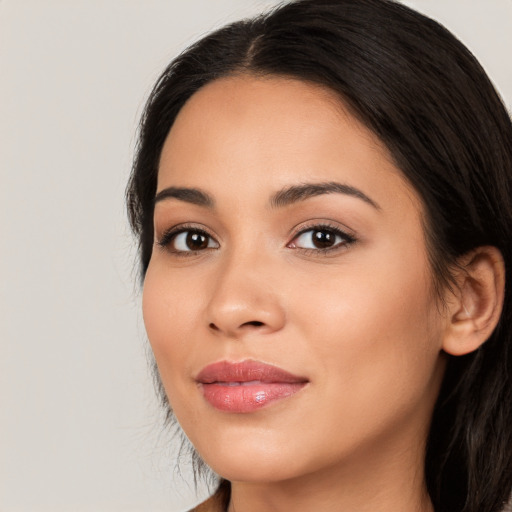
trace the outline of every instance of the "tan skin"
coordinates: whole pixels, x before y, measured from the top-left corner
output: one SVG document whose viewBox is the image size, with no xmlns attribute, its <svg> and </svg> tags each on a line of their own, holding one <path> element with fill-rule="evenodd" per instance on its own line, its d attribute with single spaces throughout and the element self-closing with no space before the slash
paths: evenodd
<svg viewBox="0 0 512 512">
<path fill-rule="evenodd" d="M 195 204 L 186 198 L 166 197 L 155 206 L 155 245 L 145 281 L 143 300 L 144 321 L 166 392 L 179 422 L 201 456 L 216 472 L 233 483 L 229 512 L 286 511 L 428 512 L 433 510 L 424 482 L 424 450 L 430 420 L 444 371 L 447 352 L 457 355 L 475 350 L 489 336 L 497 322 L 503 298 L 503 260 L 495 248 L 481 247 L 462 261 L 468 271 L 457 276 L 457 293 L 446 292 L 444 308 L 434 293 L 424 237 L 422 204 L 376 136 L 357 120 L 331 91 L 292 79 L 238 76 L 217 80 L 198 91 L 182 109 L 165 142 L 159 167 L 158 192 L 171 187 L 202 190 L 213 204 Z M 196 379 L 203 366 L 222 360 L 234 361 L 257 360 L 306 377 L 308 384 L 297 393 L 246 415 L 219 411 L 205 400 Z M 346 188 L 309 194 L 275 205 L 276 194 L 292 187 L 336 182 Z M 203 246 L 190 245 L 190 234 L 202 236 Z M 179 233 L 165 237 L 171 227 Z M 320 248 L 315 237 L 325 242 Z"/>
</svg>

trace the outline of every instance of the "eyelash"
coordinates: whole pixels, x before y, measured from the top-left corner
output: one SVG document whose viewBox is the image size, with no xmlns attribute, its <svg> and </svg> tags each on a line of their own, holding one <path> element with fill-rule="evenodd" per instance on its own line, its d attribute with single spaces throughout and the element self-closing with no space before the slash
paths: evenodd
<svg viewBox="0 0 512 512">
<path fill-rule="evenodd" d="M 193 225 L 181 224 L 181 225 L 173 227 L 165 231 L 157 243 L 162 249 L 166 249 L 174 255 L 180 257 L 186 257 L 196 255 L 205 250 L 196 251 L 192 250 L 188 251 L 175 250 L 170 247 L 170 244 L 181 234 L 189 232 L 203 236 L 211 240 L 215 240 L 213 236 L 205 230 Z"/>
<path fill-rule="evenodd" d="M 317 223 L 307 226 L 303 226 L 301 230 L 296 233 L 286 247 L 301 251 L 304 255 L 330 254 L 345 249 L 358 240 L 352 235 L 350 235 L 339 228 L 328 223 Z M 206 249 L 185 251 L 172 249 L 169 245 L 181 234 L 189 232 L 203 236 L 210 240 L 213 240 L 217 245 L 218 243 L 209 232 L 194 225 L 189 225 L 184 224 L 167 229 L 157 242 L 158 246 L 169 251 L 174 255 L 180 257 L 187 257 L 196 255 L 209 249 L 211 250 L 217 248 L 207 247 Z M 332 247 L 318 248 L 290 247 L 293 242 L 303 235 L 309 232 L 327 232 L 341 238 L 343 241 L 338 243 Z"/>
<path fill-rule="evenodd" d="M 299 250 L 306 255 L 312 255 L 321 254 L 325 255 L 338 252 L 347 248 L 358 240 L 355 236 L 347 233 L 338 227 L 328 223 L 314 223 L 314 224 L 303 226 L 298 233 L 294 235 L 292 241 L 286 245 L 287 247 L 300 237 L 309 232 L 327 232 L 341 238 L 343 240 L 332 247 L 322 248 L 307 248 L 295 247 L 294 250 Z"/>
</svg>

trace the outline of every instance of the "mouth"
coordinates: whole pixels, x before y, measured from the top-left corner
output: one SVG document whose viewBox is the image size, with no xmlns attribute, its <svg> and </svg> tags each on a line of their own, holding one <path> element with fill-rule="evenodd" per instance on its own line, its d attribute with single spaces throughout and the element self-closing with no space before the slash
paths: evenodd
<svg viewBox="0 0 512 512">
<path fill-rule="evenodd" d="M 223 361 L 209 365 L 202 369 L 196 378 L 198 384 L 206 401 L 215 408 L 221 411 L 236 413 L 248 413 L 256 411 L 271 404 L 292 396 L 306 386 L 309 381 L 304 377 L 295 375 L 275 366 L 250 360 L 235 363 Z"/>
</svg>

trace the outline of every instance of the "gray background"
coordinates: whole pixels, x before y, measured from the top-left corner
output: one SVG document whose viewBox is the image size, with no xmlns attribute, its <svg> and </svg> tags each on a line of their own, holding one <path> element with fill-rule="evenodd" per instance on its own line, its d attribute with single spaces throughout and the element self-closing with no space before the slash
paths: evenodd
<svg viewBox="0 0 512 512">
<path fill-rule="evenodd" d="M 123 193 L 132 157 L 137 119 L 152 83 L 167 62 L 189 43 L 216 26 L 275 5 L 275 1 L 233 0 L 0 0 L 0 263 L 0 512 L 181 511 L 205 496 L 204 487 L 196 497 L 186 462 L 182 464 L 184 479 L 177 476 L 170 438 L 159 427 L 160 417 L 146 363 L 146 346 L 134 269 L 135 251 L 124 212 Z M 437 18 L 455 33 L 476 53 L 510 107 L 512 100 L 512 29 L 512 0 L 413 0 L 405 2 Z"/>
</svg>

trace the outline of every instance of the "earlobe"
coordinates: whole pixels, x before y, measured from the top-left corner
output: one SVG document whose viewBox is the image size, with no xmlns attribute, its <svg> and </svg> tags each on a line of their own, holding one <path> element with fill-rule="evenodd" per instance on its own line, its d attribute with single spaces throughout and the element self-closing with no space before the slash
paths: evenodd
<svg viewBox="0 0 512 512">
<path fill-rule="evenodd" d="M 457 295 L 450 305 L 448 323 L 443 342 L 444 351 L 454 356 L 464 355 L 477 350 L 491 335 L 499 320 L 503 306 L 505 282 L 505 266 L 501 253 L 497 248 L 490 246 L 482 246 L 463 256 L 459 262 L 460 269 L 457 278 Z"/>
</svg>

